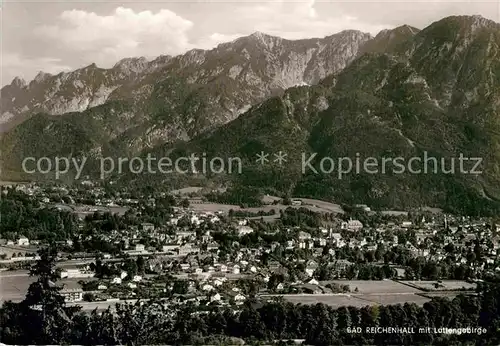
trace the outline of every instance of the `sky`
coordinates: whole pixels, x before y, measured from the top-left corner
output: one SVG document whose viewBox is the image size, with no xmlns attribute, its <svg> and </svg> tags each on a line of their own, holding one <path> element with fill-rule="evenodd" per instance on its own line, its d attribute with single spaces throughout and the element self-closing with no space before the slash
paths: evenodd
<svg viewBox="0 0 500 346">
<path fill-rule="evenodd" d="M 375 35 L 381 30 L 407 24 L 421 29 L 444 17 L 452 15 L 480 15 L 500 23 L 500 0 L 476 1 L 401 0 L 328 1 L 323 0 L 217 1 L 118 1 L 110 0 L 104 1 L 90 0 L 84 1 L 62 0 L 45 1 L 4 0 L 1 4 L 1 81 L 2 86 L 10 83 L 14 77 L 19 76 L 29 81 L 40 71 L 54 74 L 79 68 L 95 63 L 100 67 L 109 68 L 122 58 L 144 56 L 149 59 L 162 55 L 177 55 L 194 48 L 210 49 L 222 42 L 230 41 L 257 31 L 290 39 L 322 37 L 347 29 L 355 29 Z"/>
</svg>

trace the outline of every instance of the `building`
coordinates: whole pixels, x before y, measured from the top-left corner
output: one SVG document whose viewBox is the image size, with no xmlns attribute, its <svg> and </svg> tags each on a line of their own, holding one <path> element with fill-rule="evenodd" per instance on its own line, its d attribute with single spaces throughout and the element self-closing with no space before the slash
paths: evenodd
<svg viewBox="0 0 500 346">
<path fill-rule="evenodd" d="M 216 293 L 216 294 L 210 297 L 210 301 L 213 302 L 220 301 L 221 299 L 221 295 L 218 293 Z"/>
<path fill-rule="evenodd" d="M 305 271 L 309 276 L 313 276 L 313 274 L 318 267 L 318 263 L 316 261 L 312 260 L 311 260 L 307 262 Z"/>
<path fill-rule="evenodd" d="M 345 270 L 352 265 L 353 265 L 353 263 L 347 260 L 339 259 L 340 260 L 336 260 L 333 264 L 333 268 L 336 270 Z"/>
<path fill-rule="evenodd" d="M 83 300 L 83 290 L 80 288 L 65 288 L 60 291 L 60 292 L 63 297 L 64 297 L 66 303 L 67 302 L 79 302 Z"/>
<path fill-rule="evenodd" d="M 363 228 L 363 224 L 358 220 L 352 220 L 352 219 L 347 222 L 342 222 L 341 227 L 342 229 L 352 231 L 359 231 Z"/>
<path fill-rule="evenodd" d="M 175 244 L 167 244 L 162 246 L 162 251 L 165 252 L 174 252 L 178 250 L 180 246 L 181 245 Z"/>
<path fill-rule="evenodd" d="M 370 212 L 371 210 L 372 209 L 365 204 L 356 204 L 355 207 L 360 209 L 364 211 L 365 212 Z"/>
<path fill-rule="evenodd" d="M 306 232 L 302 231 L 300 231 L 298 236 L 299 240 L 308 240 L 312 238 L 310 234 Z"/>
<path fill-rule="evenodd" d="M 79 302 L 83 300 L 83 290 L 78 283 L 77 283 L 73 281 L 68 281 L 66 282 L 61 282 L 62 284 L 62 290 L 61 288 L 60 293 L 64 298 L 66 303 L 67 302 Z M 50 281 L 48 285 L 55 286 L 56 286 L 55 282 Z"/>
<path fill-rule="evenodd" d="M 91 272 L 85 272 L 79 269 L 63 269 L 60 273 L 60 277 L 63 278 L 90 278 L 95 276 L 95 273 Z"/>
<path fill-rule="evenodd" d="M 241 236 L 248 234 L 255 232 L 254 231 L 251 227 L 243 225 L 242 226 L 238 226 L 237 231 L 238 231 L 238 235 Z"/>
<path fill-rule="evenodd" d="M 200 248 L 188 243 L 183 246 L 179 247 L 178 251 L 179 255 L 187 255 L 191 253 L 196 253 L 200 252 Z"/>
<path fill-rule="evenodd" d="M 142 223 L 141 226 L 142 226 L 142 230 L 145 231 L 154 231 L 155 228 L 153 224 L 149 223 Z"/>
<path fill-rule="evenodd" d="M 20 237 L 17 242 L 18 244 L 18 246 L 29 246 L 29 239 L 25 237 Z"/>
<path fill-rule="evenodd" d="M 234 295 L 233 299 L 235 303 L 236 304 L 238 305 L 243 303 L 246 299 L 246 298 L 243 294 L 239 293 L 235 295 Z"/>
</svg>

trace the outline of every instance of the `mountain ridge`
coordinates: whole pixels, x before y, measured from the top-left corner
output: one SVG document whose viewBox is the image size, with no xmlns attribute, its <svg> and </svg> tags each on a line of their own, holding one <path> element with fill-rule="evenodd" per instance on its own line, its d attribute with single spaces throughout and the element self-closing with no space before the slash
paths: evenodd
<svg viewBox="0 0 500 346">
<path fill-rule="evenodd" d="M 16 157 L 44 153 L 72 155 L 144 155 L 151 152 L 160 155 L 183 155 L 192 152 L 221 152 L 225 155 L 238 155 L 246 159 L 249 171 L 239 176 L 224 177 L 231 183 L 257 187 L 275 193 L 308 196 L 347 202 L 363 202 L 386 207 L 398 205 L 404 207 L 419 205 L 447 206 L 455 211 L 480 212 L 496 209 L 500 196 L 500 123 L 498 119 L 500 104 L 500 76 L 494 71 L 500 71 L 500 24 L 479 18 L 454 16 L 442 19 L 421 30 L 405 26 L 382 32 L 374 38 L 359 32 L 346 32 L 315 40 L 286 41 L 255 35 L 249 38 L 221 44 L 207 54 L 199 50 L 190 51 L 180 58 L 164 58 L 171 72 L 159 80 L 151 73 L 129 89 L 151 88 L 149 97 L 127 98 L 132 93 L 125 87 L 103 104 L 88 110 L 59 116 L 37 115 L 7 133 L 1 146 L 15 151 L 4 162 L 10 170 L 16 171 Z M 340 180 L 332 177 L 301 173 L 296 167 L 288 167 L 288 172 L 275 166 L 264 169 L 255 165 L 255 152 L 278 149 L 297 155 L 302 152 L 316 152 L 324 156 L 355 157 L 356 153 L 377 157 L 388 155 L 417 156 L 427 152 L 439 158 L 447 158 L 461 154 L 484 157 L 484 174 L 478 176 L 450 175 L 356 175 Z M 35 133 L 41 133 L 41 137 L 80 138 L 66 146 L 50 141 L 36 149 L 38 139 L 27 142 L 26 138 Z M 138 177 L 123 176 L 124 181 L 148 182 Z M 123 119 L 131 120 L 134 125 L 127 128 Z"/>
<path fill-rule="evenodd" d="M 413 207 L 425 205 L 444 207 L 449 211 L 465 213 L 488 213 L 500 211 L 500 170 L 500 122 L 500 79 L 496 78 L 494 72 L 500 69 L 500 36 L 500 25 L 489 21 L 481 21 L 482 27 L 474 27 L 477 22 L 475 18 L 451 17 L 426 28 L 407 41 L 390 48 L 389 53 L 367 53 L 355 60 L 338 74 L 325 79 L 318 86 L 293 88 L 286 91 L 284 96 L 267 100 L 238 119 L 221 127 L 214 132 L 173 148 L 173 154 L 187 156 L 193 152 L 225 152 L 226 157 L 236 156 L 246 159 L 248 173 L 233 176 L 233 184 L 257 187 L 269 192 L 355 203 L 367 203 L 377 207 Z M 284 168 L 274 166 L 264 170 L 252 161 L 260 150 L 270 153 L 279 151 L 295 154 L 294 162 L 300 162 L 299 153 L 317 153 L 319 158 L 312 162 L 318 171 L 321 157 L 344 157 L 354 159 L 359 153 L 364 157 L 420 157 L 425 153 L 447 162 L 462 155 L 483 158 L 482 174 L 431 174 L 423 175 L 401 174 L 351 174 L 340 180 L 331 175 L 301 174 L 300 169 L 289 164 Z M 320 91 L 322 98 L 328 100 L 320 109 L 310 108 L 312 97 L 306 95 Z M 452 23 L 457 36 L 441 31 L 448 21 Z M 159 148 L 158 155 L 172 154 L 167 150 Z M 310 126 L 303 126 L 300 120 L 309 119 Z M 293 93 L 296 100 L 288 101 Z M 438 45 L 432 44 L 436 40 L 441 40 Z M 454 26 L 458 22 L 465 26 Z"/>
</svg>

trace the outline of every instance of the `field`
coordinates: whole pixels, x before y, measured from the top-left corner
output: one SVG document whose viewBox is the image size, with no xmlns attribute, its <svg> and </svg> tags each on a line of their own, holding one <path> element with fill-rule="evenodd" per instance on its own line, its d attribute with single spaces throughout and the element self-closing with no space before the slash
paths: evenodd
<svg viewBox="0 0 500 346">
<path fill-rule="evenodd" d="M 304 207 L 305 207 L 313 211 L 327 213 L 338 213 L 343 214 L 344 212 L 341 206 L 340 205 L 324 201 L 314 199 L 300 198 L 296 198 L 296 200 L 298 200 L 302 201 Z"/>
<path fill-rule="evenodd" d="M 468 283 L 464 281 L 458 280 L 444 280 L 440 282 L 434 281 L 403 281 L 401 282 L 408 285 L 419 289 L 429 291 L 443 291 L 460 290 L 464 289 L 469 290 L 473 290 L 478 286 L 474 283 Z M 436 287 L 436 285 L 437 284 L 440 286 Z"/>
<path fill-rule="evenodd" d="M 431 299 L 414 294 L 407 294 L 393 295 L 389 294 L 383 295 L 348 294 L 324 295 L 319 294 L 317 295 L 312 295 L 302 294 L 300 295 L 283 295 L 284 299 L 295 304 L 313 304 L 322 303 L 330 306 L 334 308 L 338 308 L 344 306 L 349 306 L 360 307 L 378 305 L 385 305 L 410 303 L 414 303 L 418 305 L 422 305 Z"/>
<path fill-rule="evenodd" d="M 197 193 L 203 190 L 203 188 L 201 187 L 185 187 L 187 188 L 182 188 L 177 190 L 173 190 L 169 192 L 173 195 L 187 195 L 193 193 Z"/>
<path fill-rule="evenodd" d="M 414 303 L 420 306 L 427 302 L 431 300 L 429 298 L 415 294 L 397 294 L 393 295 L 361 295 L 360 298 L 380 305 L 389 305 L 409 303 Z"/>
<path fill-rule="evenodd" d="M 30 284 L 35 281 L 35 278 L 27 276 L 27 271 L 17 271 L 13 272 L 9 271 L 0 272 L 0 277 L 1 293 L 0 302 L 6 301 L 8 300 L 19 301 L 23 299 L 27 291 Z"/>
<path fill-rule="evenodd" d="M 391 216 L 407 216 L 408 214 L 408 212 L 404 211 L 386 210 L 388 211 L 381 211 L 381 214 Z"/>
<path fill-rule="evenodd" d="M 24 270 L 20 270 L 16 271 L 4 271 L 0 272 L 0 288 L 1 286 L 0 304 L 4 301 L 12 300 L 13 301 L 19 301 L 23 300 L 28 290 L 30 284 L 36 280 L 36 278 L 28 276 L 28 271 Z M 72 278 L 74 279 L 63 279 L 56 282 L 70 288 L 79 287 L 78 281 L 82 280 L 87 281 L 94 280 L 92 279 Z"/>
<path fill-rule="evenodd" d="M 295 304 L 313 305 L 318 303 L 322 303 L 326 305 L 330 306 L 334 308 L 338 308 L 344 306 L 352 306 L 360 308 L 369 305 L 375 305 L 376 303 L 362 299 L 353 296 L 343 295 L 286 295 L 283 296 L 285 300 Z"/>
<path fill-rule="evenodd" d="M 84 217 L 87 215 L 92 214 L 97 211 L 100 212 L 109 212 L 113 214 L 117 214 L 122 215 L 128 210 L 128 207 L 114 206 L 101 206 L 79 205 L 55 204 L 54 207 L 64 210 L 70 211 L 76 214 L 80 217 Z"/>
<path fill-rule="evenodd" d="M 221 211 L 225 213 L 229 212 L 229 210 L 248 211 L 246 212 L 257 213 L 260 211 L 268 212 L 273 209 L 274 209 L 278 215 L 280 210 L 284 210 L 288 208 L 305 208 L 310 210 L 314 212 L 323 213 L 344 213 L 340 206 L 326 202 L 322 202 L 327 204 L 320 206 L 317 204 L 304 204 L 300 206 L 292 206 L 279 204 L 277 205 L 265 205 L 260 207 L 242 208 L 240 206 L 236 205 L 213 203 L 207 202 L 209 203 L 192 203 L 190 206 L 191 209 L 197 212 L 214 212 Z M 275 219 L 277 216 L 271 216 L 263 219 Z M 312 199 L 307 201 L 313 201 Z"/>
<path fill-rule="evenodd" d="M 265 222 L 272 222 L 279 218 L 279 214 L 274 214 L 276 215 L 258 216 L 254 217 L 250 217 L 247 219 L 254 220 L 261 220 L 261 219 Z"/>
<path fill-rule="evenodd" d="M 362 294 L 390 293 L 393 294 L 413 294 L 423 292 L 417 288 L 408 286 L 403 284 L 396 281 L 388 280 L 374 281 L 376 280 L 333 280 L 331 281 L 325 281 L 321 282 L 321 285 L 325 286 L 326 284 L 331 283 L 335 283 L 341 285 L 349 285 L 351 292 L 354 292 L 356 288 L 359 289 L 357 293 Z"/>
<path fill-rule="evenodd" d="M 25 253 L 35 253 L 40 249 L 36 246 L 31 245 L 26 247 L 25 246 L 9 245 L 3 245 L 1 246 L 0 247 L 0 254 L 7 254 L 7 257 L 11 257 L 13 253 L 14 254 L 18 254 L 20 252 L 24 254 Z"/>
<path fill-rule="evenodd" d="M 396 281 L 388 280 L 375 281 L 363 280 L 333 280 L 320 282 L 321 287 L 331 283 L 335 283 L 341 285 L 349 285 L 351 292 L 343 294 L 304 294 L 282 295 L 286 300 L 294 303 L 309 304 L 323 303 L 335 308 L 343 306 L 350 306 L 361 307 L 369 305 L 385 305 L 411 303 L 422 305 L 426 302 L 430 301 L 430 298 L 419 295 L 424 292 L 417 288 L 406 285 Z M 357 287 L 358 291 L 354 292 Z"/>
<path fill-rule="evenodd" d="M 95 212 L 91 210 L 96 210 L 100 212 L 109 212 L 113 214 L 123 215 L 128 209 L 127 207 L 111 206 L 88 206 L 83 205 L 79 206 L 75 206 L 75 212 L 80 216 L 84 216 Z"/>
<path fill-rule="evenodd" d="M 241 209 L 239 206 L 235 205 L 224 204 L 214 203 L 191 203 L 189 208 L 197 212 L 211 212 L 213 213 L 219 211 L 226 213 L 228 213 L 230 209 L 237 210 L 248 210 L 246 209 Z"/>
<path fill-rule="evenodd" d="M 283 298 L 293 303 L 308 304 L 312 304 L 323 303 L 332 307 L 337 308 L 343 306 L 350 306 L 361 307 L 369 305 L 383 305 L 411 303 L 422 305 L 431 299 L 427 296 L 423 296 L 424 292 L 422 290 L 412 286 L 419 284 L 423 288 L 430 288 L 434 282 L 427 281 L 417 282 L 405 282 L 405 284 L 390 280 L 374 281 L 354 280 L 350 281 L 344 280 L 336 280 L 332 281 L 326 281 L 319 283 L 323 286 L 329 283 L 346 284 L 350 286 L 351 292 L 343 294 L 297 294 L 283 295 Z M 19 271 L 6 271 L 0 272 L 1 293 L 0 304 L 5 300 L 21 301 L 26 293 L 29 285 L 36 279 L 27 275 L 27 271 L 17 270 Z M 461 288 L 466 283 L 462 281 L 446 281 L 443 290 L 450 290 Z M 57 282 L 70 286 L 76 286 L 80 279 L 64 279 Z M 434 291 L 434 295 L 440 295 L 451 298 L 457 294 L 453 292 Z M 261 296 L 262 299 L 267 300 L 279 295 L 266 294 Z M 243 277 L 246 275 L 235 275 L 227 274 L 229 280 Z M 107 302 L 101 302 L 97 305 L 107 306 L 112 303 Z M 354 292 L 355 288 L 358 288 L 358 292 Z"/>
</svg>

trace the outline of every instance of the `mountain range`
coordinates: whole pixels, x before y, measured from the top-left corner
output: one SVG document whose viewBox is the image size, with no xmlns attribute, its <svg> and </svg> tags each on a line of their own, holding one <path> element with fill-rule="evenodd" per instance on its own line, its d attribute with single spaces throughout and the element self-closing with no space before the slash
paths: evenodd
<svg viewBox="0 0 500 346">
<path fill-rule="evenodd" d="M 223 177 L 224 183 L 257 187 L 273 193 L 305 196 L 354 203 L 368 203 L 382 207 L 440 206 L 463 212 L 480 212 L 497 210 L 500 197 L 500 110 L 500 24 L 477 16 L 455 16 L 442 19 L 421 30 L 406 25 L 390 30 L 384 30 L 374 37 L 352 29 L 320 39 L 287 40 L 258 32 L 221 45 L 211 50 L 193 50 L 177 57 L 163 56 L 151 61 L 141 58 L 124 59 L 110 69 L 101 69 L 93 64 L 82 69 L 56 75 L 40 74 L 29 84 L 18 78 L 1 90 L 2 126 L 2 175 L 4 179 L 27 179 L 21 172 L 20 159 L 29 156 L 124 156 L 153 154 L 174 156 L 203 152 L 213 156 L 240 156 L 246 161 L 244 173 Z M 310 163 L 317 168 L 322 157 L 414 157 L 429 153 L 438 158 L 464 157 L 482 157 L 482 174 L 350 174 L 340 179 L 334 174 L 302 173 L 300 165 L 300 153 L 317 153 L 317 158 Z M 271 153 L 282 151 L 288 154 L 288 163 L 285 168 L 272 165 L 263 167 L 255 163 L 255 155 L 262 151 Z M 122 179 L 144 183 L 144 179 L 162 181 L 166 179 L 124 175 Z"/>
</svg>

